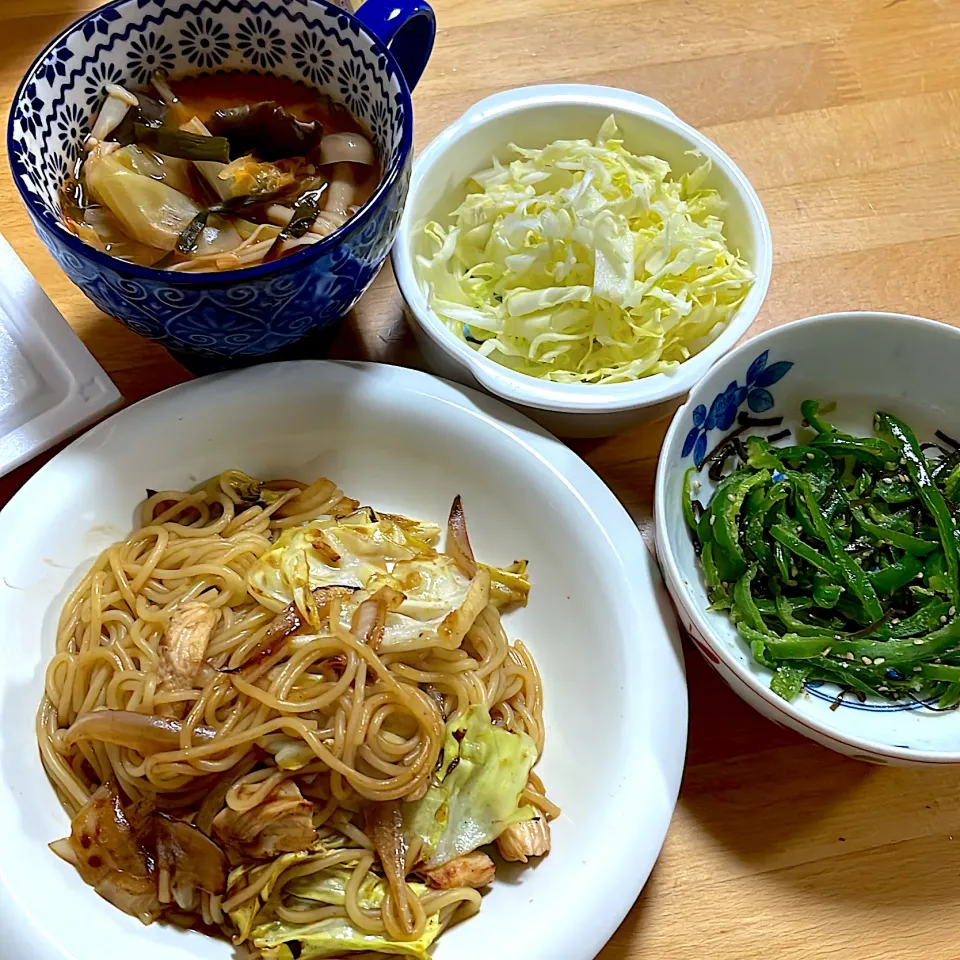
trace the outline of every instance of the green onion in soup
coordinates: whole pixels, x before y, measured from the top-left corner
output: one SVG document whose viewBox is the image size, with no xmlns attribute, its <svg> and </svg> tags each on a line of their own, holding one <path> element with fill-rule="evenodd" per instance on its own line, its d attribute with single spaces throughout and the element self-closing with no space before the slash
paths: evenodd
<svg viewBox="0 0 960 960">
<path fill-rule="evenodd" d="M 224 271 L 269 262 L 319 241 L 346 223 L 371 196 L 381 177 L 381 166 L 368 135 L 346 107 L 301 84 L 281 78 L 238 73 L 222 73 L 171 81 L 157 74 L 146 91 L 110 84 L 75 173 L 61 189 L 61 208 L 65 227 L 95 248 L 124 261 L 177 272 Z"/>
</svg>

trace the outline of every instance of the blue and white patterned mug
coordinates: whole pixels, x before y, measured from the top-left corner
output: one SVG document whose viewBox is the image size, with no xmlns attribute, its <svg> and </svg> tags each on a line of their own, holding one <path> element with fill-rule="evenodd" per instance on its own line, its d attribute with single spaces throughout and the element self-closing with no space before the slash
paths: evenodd
<svg viewBox="0 0 960 960">
<path fill-rule="evenodd" d="M 410 93 L 426 66 L 435 38 L 435 15 L 425 0 L 369 0 L 353 15 L 324 0 L 113 0 L 79 20 L 48 45 L 29 69 L 13 101 L 8 128 L 8 150 L 14 178 L 38 234 L 66 273 L 101 310 L 176 353 L 219 362 L 244 362 L 288 348 L 306 336 L 334 327 L 371 283 L 391 247 L 406 197 L 413 154 L 413 123 Z M 124 263 L 87 245 L 61 225 L 57 192 L 74 166 L 110 83 L 142 84 L 158 68 L 173 77 L 222 70 L 268 73 L 303 82 L 345 103 L 368 128 L 384 167 L 384 178 L 368 203 L 344 226 L 320 242 L 271 263 L 223 273 L 171 273 Z"/>
</svg>

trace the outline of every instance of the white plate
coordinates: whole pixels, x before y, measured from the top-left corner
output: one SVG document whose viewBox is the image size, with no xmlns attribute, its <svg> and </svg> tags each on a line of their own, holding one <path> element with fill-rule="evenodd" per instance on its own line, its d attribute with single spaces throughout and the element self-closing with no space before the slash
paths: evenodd
<svg viewBox="0 0 960 960">
<path fill-rule="evenodd" d="M 84 435 L 36 474 L 0 515 L 0 616 L 5 662 L 0 684 L 0 937 L 11 957 L 164 960 L 231 957 L 227 944 L 160 926 L 143 927 L 102 900 L 45 847 L 67 833 L 68 821 L 44 775 L 34 740 L 33 722 L 60 608 L 69 589 L 98 552 L 131 529 L 133 510 L 147 488 L 185 488 L 232 465 L 259 476 L 330 476 L 354 497 L 384 509 L 443 522 L 454 495 L 462 495 L 477 556 L 496 563 L 529 558 L 533 586 L 529 608 L 507 617 L 507 631 L 529 643 L 544 675 L 548 745 L 539 771 L 564 814 L 555 825 L 552 853 L 537 866 L 504 874 L 485 899 L 480 915 L 440 938 L 436 960 L 588 960 L 600 950 L 636 898 L 659 852 L 676 801 L 684 755 L 687 716 L 686 693 L 675 620 L 652 559 L 630 517 L 596 475 L 569 449 L 496 400 L 411 370 L 375 365 L 307 361 L 269 365 L 183 384 L 123 411 Z"/>
<path fill-rule="evenodd" d="M 8 472 L 117 406 L 122 400 L 120 393 L 45 294 L 4 238 L 0 235 L 0 476 Z"/>
</svg>

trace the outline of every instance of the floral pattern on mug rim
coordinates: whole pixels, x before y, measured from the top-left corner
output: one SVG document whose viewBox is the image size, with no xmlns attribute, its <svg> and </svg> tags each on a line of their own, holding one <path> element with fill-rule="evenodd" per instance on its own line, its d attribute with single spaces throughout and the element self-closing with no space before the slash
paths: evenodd
<svg viewBox="0 0 960 960">
<path fill-rule="evenodd" d="M 65 104 L 57 116 L 56 125 L 61 142 L 71 162 L 77 161 L 88 133 L 87 121 L 84 111 L 76 104 Z"/>
<path fill-rule="evenodd" d="M 248 17 L 237 27 L 237 48 L 246 59 L 261 69 L 274 69 L 284 60 L 285 48 L 281 30 L 267 18 L 258 15 Z"/>
<path fill-rule="evenodd" d="M 312 83 L 317 86 L 329 84 L 333 78 L 335 66 L 335 60 L 323 37 L 317 33 L 305 30 L 297 33 L 292 42 L 291 47 L 295 67 Z"/>
<path fill-rule="evenodd" d="M 124 78 L 123 73 L 117 65 L 109 60 L 91 65 L 85 81 L 83 90 L 88 108 L 92 111 L 99 110 L 106 95 L 104 90 L 108 84 L 121 84 Z"/>
<path fill-rule="evenodd" d="M 131 40 L 127 58 L 127 67 L 131 73 L 133 82 L 143 84 L 147 83 L 156 71 L 170 71 L 176 63 L 174 45 L 161 34 L 150 30 Z"/>
<path fill-rule="evenodd" d="M 774 399 L 768 388 L 782 379 L 793 366 L 793 362 L 784 360 L 768 365 L 769 351 L 764 351 L 749 365 L 743 386 L 734 380 L 721 392 L 717 394 L 708 410 L 704 404 L 697 405 L 692 414 L 693 425 L 685 439 L 680 458 L 687 458 L 692 452 L 695 465 L 701 466 L 707 452 L 707 435 L 712 429 L 729 430 L 741 405 L 746 401 L 751 412 L 758 414 L 766 412 L 774 406 Z"/>
<path fill-rule="evenodd" d="M 230 55 L 230 35 L 226 28 L 212 17 L 199 16 L 187 21 L 180 31 L 179 48 L 192 66 L 209 70 L 220 66 Z"/>
<path fill-rule="evenodd" d="M 369 79 L 362 65 L 352 60 L 348 60 L 340 64 L 338 72 L 338 78 L 340 93 L 352 113 L 362 116 L 368 111 L 366 106 L 371 97 L 371 89 Z"/>
</svg>

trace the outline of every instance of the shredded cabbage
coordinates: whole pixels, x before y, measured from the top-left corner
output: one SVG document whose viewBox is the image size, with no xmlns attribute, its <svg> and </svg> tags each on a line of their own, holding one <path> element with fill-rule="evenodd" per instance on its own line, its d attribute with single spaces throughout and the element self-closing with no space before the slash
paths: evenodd
<svg viewBox="0 0 960 960">
<path fill-rule="evenodd" d="M 710 169 L 709 159 L 681 178 L 671 178 L 669 164 L 653 156 L 638 156 L 625 149 L 613 115 L 602 124 L 597 140 L 557 141 L 540 150 L 510 146 L 517 158 L 505 165 L 494 158 L 492 167 L 471 177 L 467 196 L 451 216 L 449 228 L 435 222 L 426 223 L 416 269 L 430 306 L 460 338 L 514 371 L 558 382 L 617 383 L 668 371 L 703 349 L 723 331 L 755 280 L 747 264 L 730 249 L 723 234 L 723 201 L 715 190 L 701 189 Z"/>
</svg>

